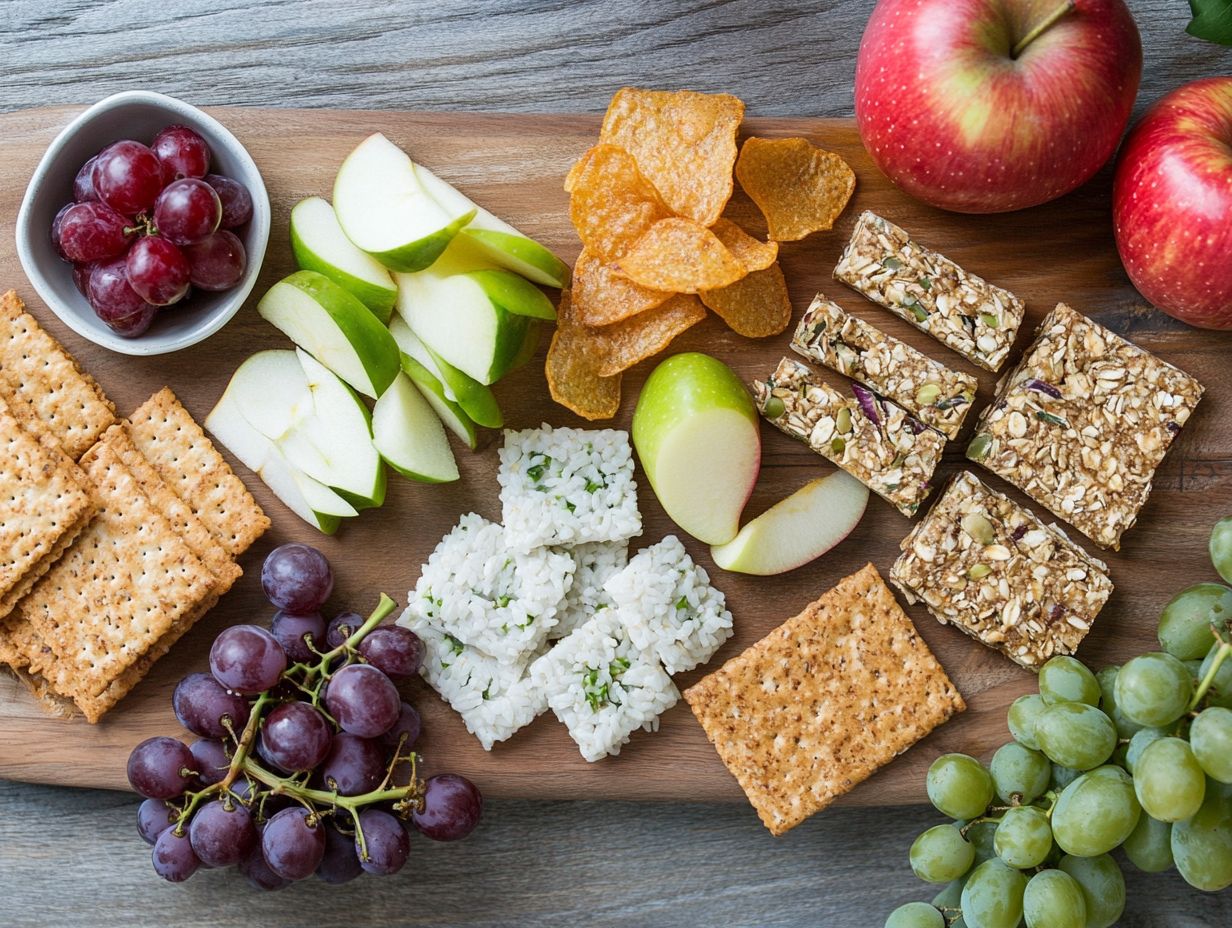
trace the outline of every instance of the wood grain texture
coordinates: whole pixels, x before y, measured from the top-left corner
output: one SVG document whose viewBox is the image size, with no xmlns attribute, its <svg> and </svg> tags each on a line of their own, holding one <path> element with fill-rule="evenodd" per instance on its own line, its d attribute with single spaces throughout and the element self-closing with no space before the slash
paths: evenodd
<svg viewBox="0 0 1232 928">
<path fill-rule="evenodd" d="M 807 136 L 843 155 L 857 172 L 857 194 L 834 231 L 783 247 L 780 257 L 798 314 L 818 290 L 926 352 L 981 375 L 980 405 L 992 400 L 994 379 L 829 278 L 859 212 L 867 207 L 894 219 L 923 241 L 1026 299 L 1029 310 L 1018 347 L 1028 345 L 1035 324 L 1062 299 L 1191 373 L 1207 387 L 1206 398 L 1157 476 L 1155 493 L 1120 554 L 1106 556 L 1118 589 L 1080 653 L 1096 665 L 1150 649 L 1161 604 L 1184 584 L 1213 576 L 1205 550 L 1211 520 L 1187 517 L 1202 505 L 1232 512 L 1232 333 L 1198 333 L 1144 307 L 1121 273 L 1111 240 L 1106 177 L 1059 202 L 1011 216 L 963 218 L 921 206 L 894 189 L 870 162 L 850 121 L 769 118 L 746 121 L 748 135 Z M 209 642 L 221 627 L 243 621 L 267 621 L 272 613 L 253 574 L 272 545 L 293 539 L 318 544 L 336 565 L 335 607 L 367 612 L 380 589 L 402 601 L 440 537 L 469 509 L 499 520 L 496 480 L 498 433 L 489 432 L 481 453 L 459 453 L 462 480 L 440 487 L 392 479 L 388 501 L 325 540 L 289 513 L 250 473 L 241 469 L 275 526 L 243 560 L 248 574 L 100 725 L 51 718 L 9 678 L 0 687 L 0 776 L 123 789 L 126 754 L 142 738 L 179 731 L 170 711 L 170 690 L 186 672 L 205 668 Z M 597 118 L 236 109 L 215 111 L 248 147 L 265 177 L 273 208 L 275 230 L 255 294 L 292 269 L 285 217 L 298 198 L 329 190 L 336 164 L 374 126 L 475 198 L 571 260 L 578 251 L 560 178 L 596 135 Z M 488 796 L 739 801 L 741 794 L 683 703 L 664 714 L 658 734 L 638 733 L 619 757 L 588 765 L 551 714 L 487 754 L 454 714 L 418 680 L 406 688 L 425 714 L 427 762 L 472 776 Z M 970 704 L 969 710 L 843 800 L 862 804 L 915 802 L 922 772 L 939 752 L 955 750 L 987 756 L 1006 739 L 1005 712 L 1012 700 L 1034 684 L 1034 677 L 914 606 L 909 613 Z M 193 350 L 142 361 L 97 348 L 69 332 L 25 289 L 32 310 L 69 348 L 125 414 L 166 383 L 201 421 L 242 358 L 260 348 L 289 346 L 249 305 L 221 332 Z M 886 575 L 910 522 L 875 498 L 855 533 L 828 556 L 779 578 L 755 578 L 719 572 L 702 544 L 687 540 L 690 551 L 727 595 L 737 630 L 713 664 L 737 654 L 870 560 Z M 8 216 L 23 179 L 68 111 L 36 109 L 0 116 L 0 203 Z M 833 466 L 768 426 L 763 429 L 763 468 L 747 515 L 756 514 Z M 787 350 L 788 335 L 755 341 L 735 337 L 713 316 L 674 343 L 671 350 L 705 350 L 728 362 L 746 383 L 773 370 Z M 584 423 L 550 402 L 540 362 L 497 385 L 509 428 Z M 645 545 L 675 531 L 638 470 Z M 634 401 L 653 364 L 645 361 L 625 377 L 625 402 L 614 424 L 628 429 Z M 949 446 L 936 482 L 958 469 L 975 421 Z M 734 212 L 756 230 L 761 219 L 746 201 L 736 200 Z M 10 263 L 11 234 L 0 237 L 0 263 Z M 699 670 L 676 678 L 683 688 L 704 673 Z"/>
<path fill-rule="evenodd" d="M 736 92 L 760 115 L 849 116 L 856 49 L 873 0 L 837 0 L 767 4 L 761 0 L 627 0 L 623 2 L 374 0 L 253 3 L 242 0 L 167 0 L 161 3 L 88 0 L 7 0 L 0 22 L 0 109 L 91 101 L 132 86 L 151 87 L 203 104 L 599 112 L 614 89 L 627 82 Z M 161 885 L 148 871 L 148 854 L 131 827 L 136 801 L 122 793 L 0 783 L 0 890 L 5 895 L 1 923 L 19 928 L 127 928 L 130 924 L 320 926 L 690 926 L 870 928 L 897 903 L 930 895 L 906 868 L 906 847 L 918 831 L 938 819 L 927 809 L 835 809 L 779 841 L 770 840 L 745 805 L 492 801 L 483 828 L 462 846 L 416 846 L 416 872 L 335 892 L 307 884 L 289 896 L 259 897 L 225 874 L 205 873 L 183 888 Z M 1232 70 L 1232 53 L 1184 35 L 1188 9 L 1183 0 L 1129 0 L 1143 34 L 1146 62 L 1138 110 L 1180 82 Z M 1121 924 L 1133 928 L 1212 928 L 1232 923 L 1232 896 L 1198 896 L 1174 876 L 1130 874 L 1130 905 Z"/>
</svg>

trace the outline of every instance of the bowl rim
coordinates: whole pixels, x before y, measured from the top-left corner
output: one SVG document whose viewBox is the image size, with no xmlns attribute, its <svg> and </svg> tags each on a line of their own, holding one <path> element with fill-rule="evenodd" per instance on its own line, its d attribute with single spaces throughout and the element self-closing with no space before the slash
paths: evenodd
<svg viewBox="0 0 1232 928">
<path fill-rule="evenodd" d="M 193 105 L 168 95 L 146 90 L 127 90 L 109 96 L 88 107 L 70 121 L 53 139 L 35 167 L 22 199 L 17 216 L 15 233 L 18 258 L 33 289 L 63 323 L 90 342 L 119 353 L 131 356 L 153 356 L 175 352 L 199 343 L 216 333 L 237 314 L 255 287 L 268 244 L 271 222 L 271 207 L 264 178 L 247 149 L 221 122 Z M 250 249 L 245 277 L 195 330 L 176 337 L 158 336 L 127 339 L 113 333 L 95 331 L 78 319 L 75 314 L 62 309 L 30 247 L 33 202 L 41 189 L 47 171 L 82 126 L 99 114 L 127 104 L 150 104 L 168 110 L 186 121 L 198 123 L 222 139 L 231 150 L 231 154 L 257 179 L 259 186 L 250 190 L 254 206 L 253 215 L 256 249 Z"/>
</svg>

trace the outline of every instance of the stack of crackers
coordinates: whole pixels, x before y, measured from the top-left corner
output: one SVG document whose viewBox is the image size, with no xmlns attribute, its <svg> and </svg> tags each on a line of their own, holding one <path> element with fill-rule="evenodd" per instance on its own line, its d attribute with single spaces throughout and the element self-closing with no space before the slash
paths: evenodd
<svg viewBox="0 0 1232 928">
<path fill-rule="evenodd" d="M 242 574 L 236 560 L 269 526 L 268 518 L 171 391 L 164 388 L 123 421 L 92 377 L 27 313 L 14 291 L 0 296 L 0 658 L 51 708 L 75 710 L 94 723 L 121 699 Z"/>
<path fill-rule="evenodd" d="M 729 771 L 734 775 L 767 828 L 779 836 L 850 790 L 966 706 L 963 699 L 871 563 L 843 581 L 749 649 L 697 683 L 683 694 Z"/>
</svg>

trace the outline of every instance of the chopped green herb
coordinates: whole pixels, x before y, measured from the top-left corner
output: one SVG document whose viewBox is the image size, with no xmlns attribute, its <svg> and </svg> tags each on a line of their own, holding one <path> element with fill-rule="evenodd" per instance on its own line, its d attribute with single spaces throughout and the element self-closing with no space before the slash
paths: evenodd
<svg viewBox="0 0 1232 928">
<path fill-rule="evenodd" d="M 529 627 L 534 621 L 534 617 L 527 613 L 525 622 L 518 624 L 516 627 L 520 629 L 525 629 Z"/>
<path fill-rule="evenodd" d="M 628 659 L 617 657 L 609 664 L 609 672 L 613 678 L 617 678 L 630 668 L 631 663 Z"/>
<path fill-rule="evenodd" d="M 486 701 L 490 699 L 490 683 L 482 693 L 482 699 Z"/>
<path fill-rule="evenodd" d="M 576 505 L 572 501 L 564 500 L 565 507 L 570 513 L 574 513 L 576 509 Z"/>
<path fill-rule="evenodd" d="M 551 465 L 553 460 L 550 456 L 539 453 L 535 453 L 531 457 L 541 459 L 539 462 L 528 467 L 526 472 L 528 477 L 537 484 L 541 481 L 546 471 Z M 543 489 L 537 486 L 536 489 Z"/>
<path fill-rule="evenodd" d="M 459 655 L 463 653 L 465 646 L 460 640 L 449 634 L 445 634 L 445 638 L 449 643 L 451 651 L 454 655 Z"/>
<path fill-rule="evenodd" d="M 582 679 L 584 695 L 593 712 L 597 711 L 609 703 L 609 688 L 607 683 L 599 684 L 599 669 L 588 668 Z"/>
<path fill-rule="evenodd" d="M 495 602 L 498 608 L 506 608 L 512 600 L 511 596 L 505 594 L 498 597 Z"/>
<path fill-rule="evenodd" d="M 675 605 L 676 610 L 685 610 L 689 608 L 689 605 L 687 597 L 682 595 Z"/>
<path fill-rule="evenodd" d="M 606 483 L 592 481 L 588 479 L 585 486 L 585 491 L 592 494 L 606 487 Z"/>
</svg>

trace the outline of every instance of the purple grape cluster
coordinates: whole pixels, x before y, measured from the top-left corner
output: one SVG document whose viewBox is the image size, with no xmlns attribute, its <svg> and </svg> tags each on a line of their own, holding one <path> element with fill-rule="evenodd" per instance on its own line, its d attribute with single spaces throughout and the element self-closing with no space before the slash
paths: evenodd
<svg viewBox="0 0 1232 928">
<path fill-rule="evenodd" d="M 112 143 L 82 165 L 73 183 L 72 200 L 54 216 L 49 234 L 58 256 L 73 266 L 73 280 L 100 319 L 120 335 L 134 338 L 146 332 L 160 308 L 182 302 L 192 290 L 221 291 L 234 287 L 243 277 L 248 263 L 245 249 L 235 231 L 250 220 L 253 210 L 251 194 L 241 182 L 210 172 L 210 150 L 201 135 L 189 127 L 174 125 L 162 129 L 148 146 L 130 139 Z"/>
<path fill-rule="evenodd" d="M 219 634 L 210 650 L 210 673 L 192 673 L 179 682 L 171 699 L 178 722 L 201 739 L 190 745 L 171 737 L 151 737 L 132 750 L 127 769 L 130 785 L 145 798 L 138 811 L 138 834 L 151 845 L 154 871 L 169 882 L 182 882 L 198 869 L 236 866 L 254 887 L 272 891 L 315 874 L 328 884 L 344 883 L 366 872 L 383 876 L 399 872 L 409 857 L 412 831 L 441 842 L 464 838 L 475 828 L 482 813 L 482 795 L 472 782 L 454 773 L 418 778 L 419 756 L 413 749 L 422 728 L 417 709 L 402 699 L 395 683 L 416 675 L 423 660 L 422 642 L 406 628 L 379 624 L 395 607 L 386 595 L 368 620 L 346 611 L 327 624 L 321 612 L 333 589 L 333 572 L 323 554 L 308 545 L 287 543 L 271 552 L 262 566 L 262 587 L 277 612 L 269 630 L 255 625 L 233 625 Z"/>
</svg>

